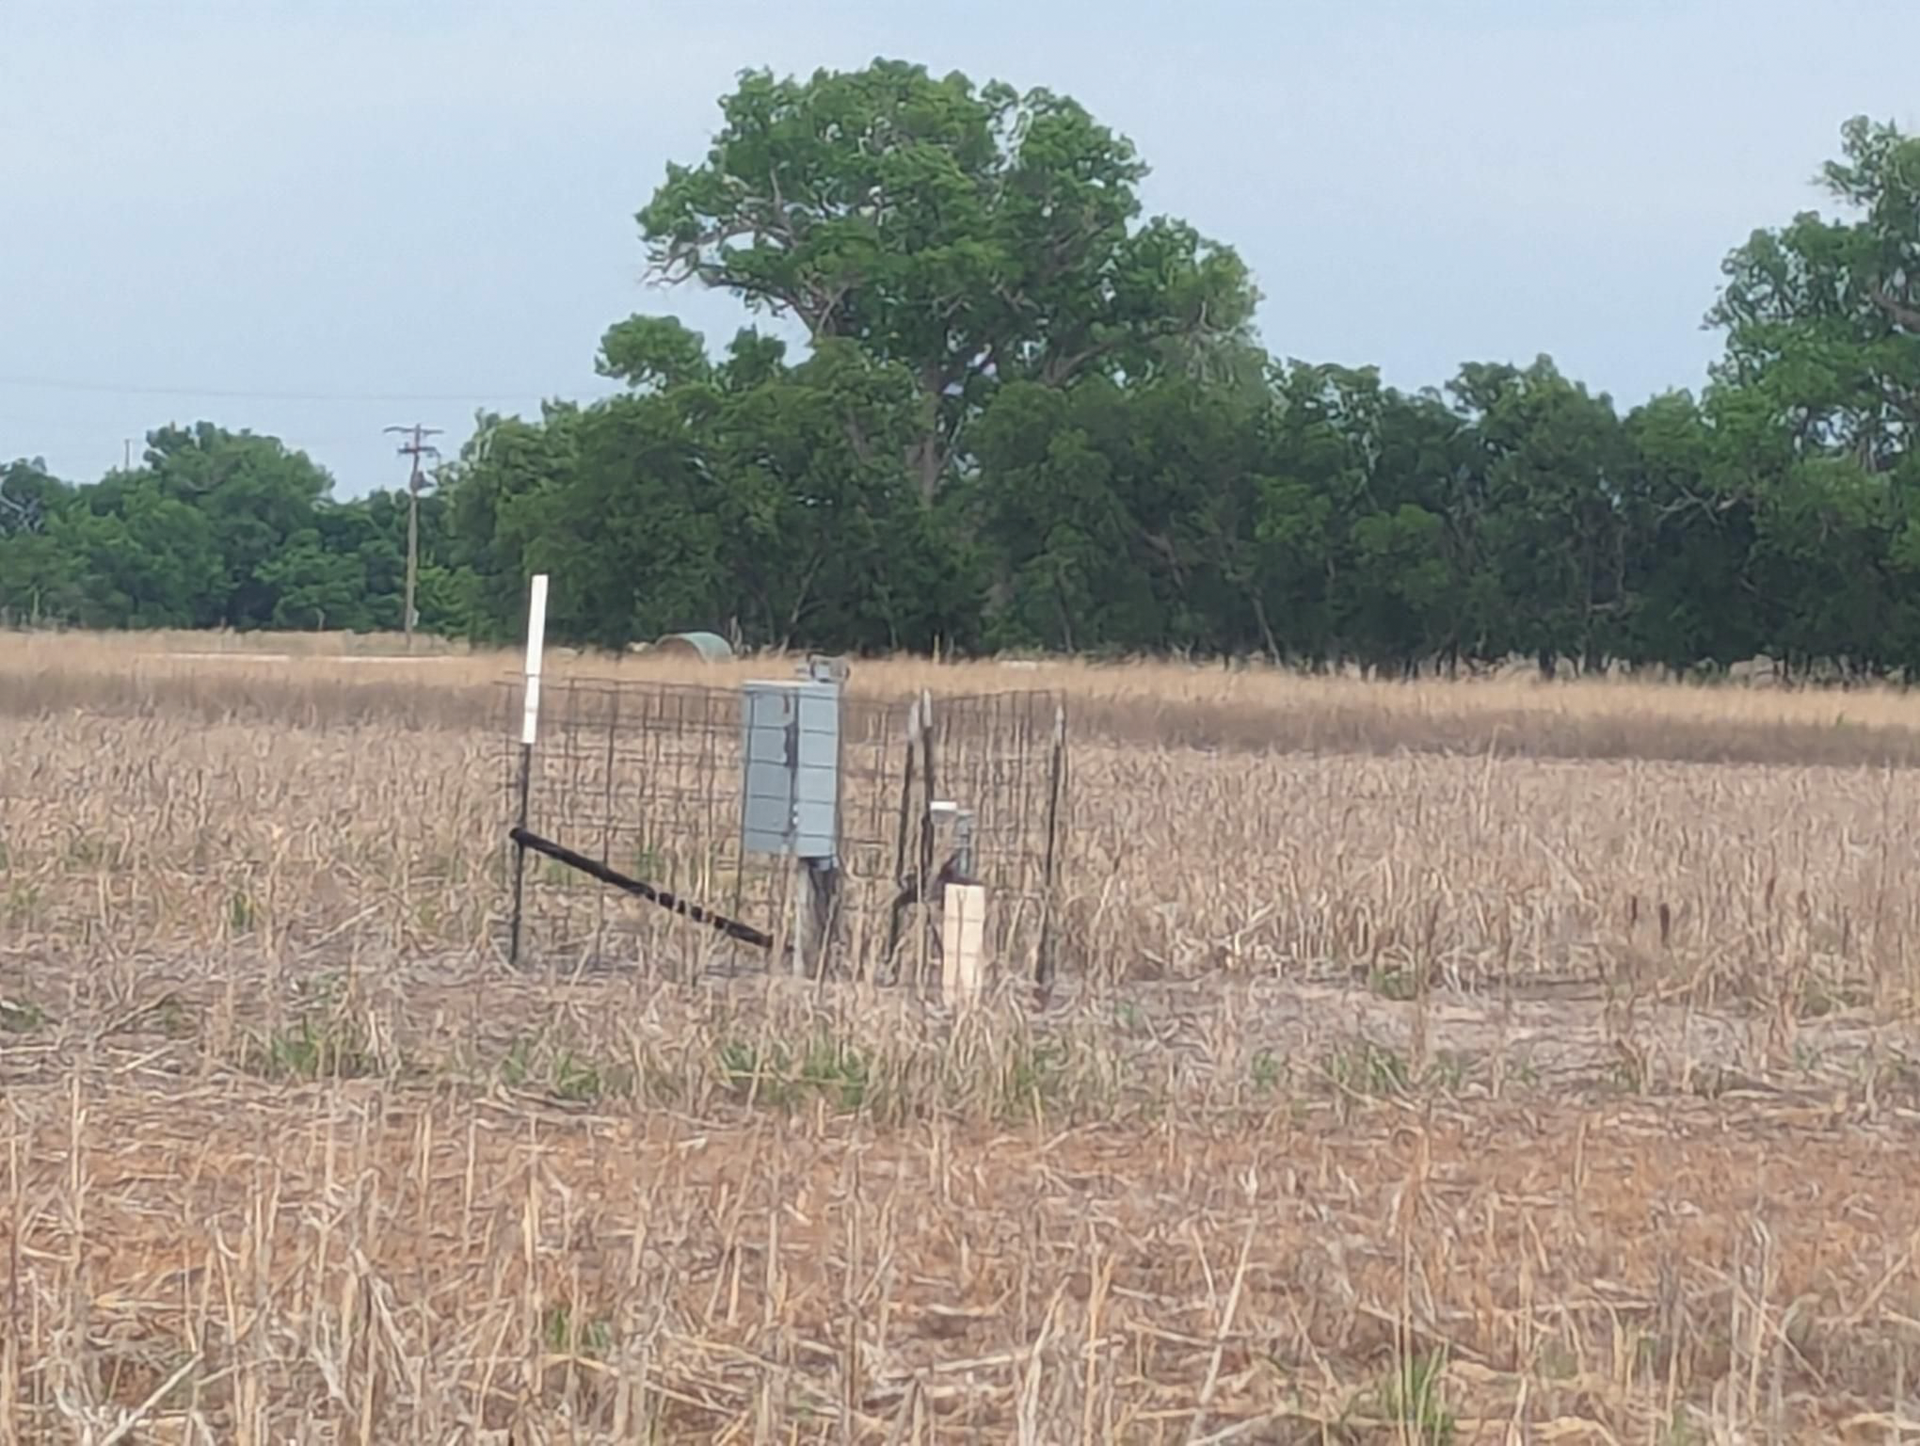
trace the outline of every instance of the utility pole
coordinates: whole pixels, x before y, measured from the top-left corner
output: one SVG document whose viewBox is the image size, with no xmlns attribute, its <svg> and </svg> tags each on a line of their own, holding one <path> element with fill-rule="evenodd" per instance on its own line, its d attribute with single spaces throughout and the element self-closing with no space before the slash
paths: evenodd
<svg viewBox="0 0 1920 1446">
<path fill-rule="evenodd" d="M 426 443 L 424 438 L 440 434 L 442 429 L 426 427 L 417 423 L 410 426 L 390 426 L 384 429 L 388 433 L 402 435 L 408 439 L 397 448 L 398 455 L 410 457 L 408 523 L 403 628 L 407 649 L 411 651 L 413 642 L 418 564 L 418 503 L 423 481 L 422 456 L 439 457 L 439 449 Z"/>
</svg>

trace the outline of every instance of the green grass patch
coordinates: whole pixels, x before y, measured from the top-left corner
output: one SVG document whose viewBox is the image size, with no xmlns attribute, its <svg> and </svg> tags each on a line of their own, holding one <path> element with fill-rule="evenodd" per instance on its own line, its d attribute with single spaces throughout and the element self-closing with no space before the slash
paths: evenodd
<svg viewBox="0 0 1920 1446">
<path fill-rule="evenodd" d="M 718 1049 L 717 1067 L 724 1087 L 737 1101 L 788 1109 L 810 1098 L 821 1098 L 837 1111 L 856 1114 L 870 1103 L 873 1090 L 873 1060 L 867 1052 L 822 1030 L 795 1049 L 778 1040 L 763 1041 L 727 1040 Z"/>
<path fill-rule="evenodd" d="M 1404 1440 L 1424 1446 L 1451 1446 L 1457 1436 L 1457 1420 L 1444 1402 L 1442 1387 L 1446 1361 L 1442 1353 L 1406 1355 L 1398 1360 L 1377 1392 L 1381 1414 L 1401 1427 Z"/>
<path fill-rule="evenodd" d="M 347 1079 L 368 1077 L 380 1073 L 380 1064 L 364 1030 L 351 1018 L 340 1014 L 315 1012 L 304 1015 L 291 1027 L 253 1042 L 245 1055 L 245 1067 L 265 1078 L 279 1080 Z"/>
<path fill-rule="evenodd" d="M 537 1036 L 516 1038 L 500 1065 L 500 1080 L 510 1088 L 538 1092 L 565 1103 L 596 1105 L 615 1098 L 630 1098 L 635 1092 L 634 1071 L 625 1064 L 604 1062 L 583 1051 Z"/>
<path fill-rule="evenodd" d="M 23 1035 L 38 1031 L 47 1024 L 48 1018 L 44 1010 L 30 1001 L 0 999 L 0 1034 Z"/>
<path fill-rule="evenodd" d="M 547 1311 L 542 1321 L 542 1339 L 549 1352 L 556 1355 L 603 1360 L 611 1354 L 613 1343 L 613 1329 L 611 1323 L 603 1319 L 582 1320 L 565 1305 L 556 1305 Z"/>
</svg>

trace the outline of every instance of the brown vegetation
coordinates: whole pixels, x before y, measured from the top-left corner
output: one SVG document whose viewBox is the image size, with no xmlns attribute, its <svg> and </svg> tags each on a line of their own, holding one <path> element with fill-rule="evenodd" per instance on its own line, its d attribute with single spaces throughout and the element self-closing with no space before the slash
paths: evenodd
<svg viewBox="0 0 1920 1446">
<path fill-rule="evenodd" d="M 1517 683 L 1376 685 L 1160 667 L 861 665 L 854 686 L 876 692 L 1047 684 L 1071 691 L 1077 736 L 1072 984 L 1043 1009 L 1015 988 L 958 1022 L 897 989 L 738 978 L 696 982 L 645 949 L 629 972 L 512 977 L 499 960 L 502 656 L 395 663 L 166 659 L 125 640 L 0 641 L 0 1080 L 6 1149 L 0 1441 L 1075 1440 L 1292 1441 L 1896 1439 L 1909 1422 L 1920 1202 L 1915 861 L 1920 800 L 1920 707 L 1895 694 L 1814 695 Z"/>
<path fill-rule="evenodd" d="M 1431 680 L 1385 685 L 1343 676 L 1309 677 L 1261 666 L 1008 660 L 948 663 L 904 659 L 854 664 L 853 688 L 877 696 L 1042 686 L 1070 691 L 1079 736 L 1133 745 L 1263 752 L 1443 752 L 1568 758 L 1888 766 L 1920 765 L 1920 697 L 1893 687 L 1780 689 L 1603 679 L 1543 683 L 1526 674 L 1461 682 Z M 23 716 L 70 710 L 328 725 L 361 722 L 402 729 L 488 727 L 503 715 L 503 687 L 517 674 L 517 654 L 421 644 L 409 658 L 394 640 L 326 634 L 159 634 L 147 635 L 0 635 L 0 714 Z M 697 678 L 722 682 L 789 671 L 785 661 L 747 658 L 705 667 L 657 656 L 550 653 L 549 672 L 558 677 Z"/>
</svg>

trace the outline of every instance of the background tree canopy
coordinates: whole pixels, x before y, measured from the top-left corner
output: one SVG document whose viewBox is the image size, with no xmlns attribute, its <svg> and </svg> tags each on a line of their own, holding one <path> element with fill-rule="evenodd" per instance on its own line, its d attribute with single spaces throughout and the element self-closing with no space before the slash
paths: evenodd
<svg viewBox="0 0 1920 1446">
<path fill-rule="evenodd" d="M 1259 654 L 1313 668 L 1349 661 L 1392 672 L 1526 656 L 1544 667 L 1719 666 L 1760 653 L 1864 676 L 1913 676 L 1920 660 L 1920 140 L 1863 118 L 1848 122 L 1823 179 L 1832 207 L 1754 234 L 1730 253 L 1710 320 L 1727 346 L 1702 393 L 1662 395 L 1624 412 L 1550 361 L 1469 363 L 1438 387 L 1403 393 L 1372 372 L 1268 356 L 1250 330 L 1257 294 L 1235 252 L 1175 218 L 1143 216 L 1135 149 L 1069 98 L 879 60 L 854 73 L 742 74 L 703 160 L 674 167 L 637 216 L 652 271 L 670 283 L 719 288 L 805 334 L 804 355 L 751 328 L 716 351 L 670 317 L 633 316 L 608 328 L 596 362 L 621 391 L 590 406 L 552 400 L 535 419 L 483 415 L 422 506 L 421 625 L 489 640 L 512 636 L 529 572 L 552 572 L 555 634 L 609 647 L 683 627 L 727 627 L 749 643 L 853 650 L 1018 648 Z M 326 473 L 272 439 L 202 424 L 153 431 L 140 465 L 73 487 L 26 458 L 0 469 L 0 617 L 87 627 L 395 628 L 404 569 L 405 494 L 334 501 Z"/>
</svg>

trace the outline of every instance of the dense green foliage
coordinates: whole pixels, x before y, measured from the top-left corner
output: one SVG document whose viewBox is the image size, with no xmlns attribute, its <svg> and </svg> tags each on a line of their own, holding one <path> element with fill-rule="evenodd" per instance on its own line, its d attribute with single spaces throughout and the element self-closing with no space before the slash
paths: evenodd
<svg viewBox="0 0 1920 1446">
<path fill-rule="evenodd" d="M 720 290 L 807 330 L 805 357 L 749 328 L 717 355 L 673 319 L 635 316 L 607 330 L 597 364 L 622 390 L 594 405 L 550 402 L 537 419 L 484 416 L 423 507 L 422 625 L 492 639 L 514 634 L 528 573 L 550 571 L 555 635 L 612 646 L 682 627 L 728 628 L 748 642 L 853 650 L 1022 648 L 1260 654 L 1313 666 L 1350 659 L 1388 671 L 1524 655 L 1552 665 L 1721 665 L 1759 653 L 1876 676 L 1920 671 L 1920 140 L 1856 119 L 1823 178 L 1837 209 L 1757 232 L 1729 255 L 1712 322 L 1727 348 L 1701 394 L 1665 394 L 1624 412 L 1539 359 L 1528 365 L 1469 363 L 1440 388 L 1402 393 L 1371 372 L 1268 357 L 1251 335 L 1257 293 L 1235 253 L 1174 219 L 1141 217 L 1134 150 L 1069 99 L 883 63 L 799 81 L 744 75 L 704 161 L 674 168 L 637 219 L 658 276 Z M 405 496 L 330 501 L 325 473 L 272 440 L 205 427 L 153 433 L 143 466 L 76 489 L 23 461 L 0 473 L 0 607 L 8 616 L 102 626 L 393 627 L 399 623 Z"/>
<path fill-rule="evenodd" d="M 38 461 L 18 461 L 0 471 L 0 615 L 13 620 L 106 628 L 375 629 L 400 627 L 405 565 L 406 495 L 380 492 L 347 504 L 329 500 L 329 476 L 307 458 L 268 437 L 230 433 L 204 423 L 191 430 L 170 427 L 150 434 L 142 467 L 114 471 L 93 485 L 72 488 L 50 476 Z M 469 611 L 462 593 L 475 579 L 447 565 L 446 501 L 430 493 L 421 498 L 421 580 L 417 605 L 424 628 L 462 628 Z"/>
</svg>

